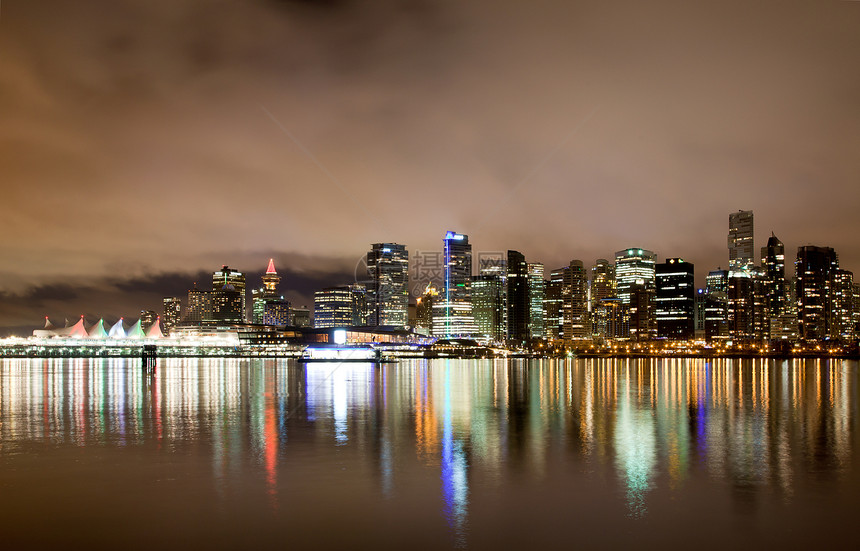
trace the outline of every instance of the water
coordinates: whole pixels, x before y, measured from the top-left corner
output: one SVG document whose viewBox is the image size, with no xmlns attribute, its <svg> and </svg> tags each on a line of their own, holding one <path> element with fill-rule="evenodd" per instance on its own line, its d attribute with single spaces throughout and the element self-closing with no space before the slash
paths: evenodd
<svg viewBox="0 0 860 551">
<path fill-rule="evenodd" d="M 365 364 L 298 364 L 290 360 L 210 359 L 160 359 L 155 372 L 146 374 L 137 360 L 106 359 L 0 360 L 0 548 L 82 547 L 87 548 L 234 548 L 255 546 L 305 548 L 489 548 L 694 546 L 699 548 L 823 546 L 853 540 L 860 501 L 858 446 L 858 363 L 846 361 L 690 360 L 418 361 L 376 366 Z"/>
</svg>

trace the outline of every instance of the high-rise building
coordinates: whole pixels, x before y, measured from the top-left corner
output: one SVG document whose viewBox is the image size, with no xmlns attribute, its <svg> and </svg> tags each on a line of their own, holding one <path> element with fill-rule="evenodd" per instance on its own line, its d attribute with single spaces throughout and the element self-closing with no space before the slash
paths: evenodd
<svg viewBox="0 0 860 551">
<path fill-rule="evenodd" d="M 546 338 L 550 340 L 562 339 L 563 335 L 563 293 L 565 270 L 561 269 L 553 270 L 550 275 L 550 279 L 546 281 L 545 292 L 544 310 L 546 331 Z"/>
<path fill-rule="evenodd" d="M 310 309 L 303 305 L 300 307 L 291 307 L 290 314 L 291 325 L 297 327 L 311 327 L 311 320 Z"/>
<path fill-rule="evenodd" d="M 799 334 L 804 341 L 820 341 L 830 336 L 833 329 L 832 290 L 834 273 L 838 268 L 838 258 L 834 250 L 829 247 L 805 246 L 798 248 L 795 270 L 797 279 L 796 286 Z"/>
<path fill-rule="evenodd" d="M 290 302 L 280 295 L 277 288 L 281 279 L 276 270 L 272 259 L 270 259 L 265 273 L 262 278 L 263 287 L 252 291 L 252 321 L 256 324 L 279 326 L 285 326 L 290 324 Z"/>
<path fill-rule="evenodd" d="M 761 269 L 754 267 L 743 271 L 730 271 L 728 279 L 727 306 L 727 325 L 729 338 L 737 342 L 755 342 L 763 340 L 768 334 L 767 318 L 764 300 L 765 292 L 764 276 Z"/>
<path fill-rule="evenodd" d="M 213 321 L 219 322 L 242 323 L 246 321 L 247 314 L 246 305 L 246 283 L 244 274 L 223 265 L 221 269 L 213 272 L 212 281 L 212 305 Z"/>
<path fill-rule="evenodd" d="M 448 231 L 443 241 L 444 287 L 438 301 L 434 305 L 433 335 L 447 338 L 469 336 L 473 334 L 475 329 L 471 297 L 472 257 L 471 246 L 468 241 L 468 236 Z"/>
<path fill-rule="evenodd" d="M 501 342 L 505 340 L 505 334 L 503 321 L 504 315 L 504 288 L 503 279 L 497 274 L 479 274 L 472 279 L 472 304 L 476 337 L 489 342 Z"/>
<path fill-rule="evenodd" d="M 705 338 L 709 342 L 728 338 L 728 270 L 718 269 L 709 272 L 706 278 L 705 317 Z"/>
<path fill-rule="evenodd" d="M 591 270 L 591 277 L 589 287 L 590 334 L 599 338 L 607 338 L 607 316 L 610 312 L 607 308 L 603 308 L 605 299 L 615 298 L 616 287 L 614 266 L 605 259 L 597 259 Z"/>
<path fill-rule="evenodd" d="M 664 263 L 656 264 L 656 309 L 657 337 L 674 340 L 691 340 L 694 335 L 694 326 L 695 308 L 694 265 L 679 258 L 669 258 Z"/>
<path fill-rule="evenodd" d="M 371 326 L 384 326 L 405 327 L 408 323 L 408 252 L 404 245 L 393 243 L 375 243 L 366 256 L 368 274 L 370 279 L 367 289 L 367 323 Z"/>
<path fill-rule="evenodd" d="M 163 309 L 162 324 L 164 328 L 164 333 L 169 334 L 172 329 L 181 323 L 181 301 L 179 297 L 163 297 Z"/>
<path fill-rule="evenodd" d="M 150 310 L 141 310 L 140 315 L 140 322 L 141 328 L 145 331 L 147 330 L 158 321 L 159 318 L 157 312 Z"/>
<path fill-rule="evenodd" d="M 545 284 L 544 275 L 544 265 L 541 263 L 528 263 L 529 281 L 529 301 L 530 305 L 529 314 L 529 331 L 531 339 L 544 339 L 546 330 L 544 319 Z"/>
<path fill-rule="evenodd" d="M 727 240 L 729 255 L 729 271 L 748 271 L 755 265 L 754 251 L 754 225 L 753 212 L 740 210 L 729 215 L 729 231 Z"/>
<path fill-rule="evenodd" d="M 439 293 L 435 285 L 430 281 L 426 286 L 422 296 L 417 298 L 416 309 L 416 316 L 415 328 L 424 334 L 430 335 L 432 331 L 432 324 L 433 308 L 434 302 L 438 299 Z"/>
<path fill-rule="evenodd" d="M 530 337 L 529 324 L 529 315 L 530 307 L 529 300 L 528 265 L 523 255 L 519 251 L 507 250 L 507 257 L 506 291 L 507 305 L 507 338 L 515 344 L 525 344 Z"/>
<path fill-rule="evenodd" d="M 210 320 L 212 307 L 211 292 L 200 290 L 195 282 L 191 290 L 188 291 L 187 304 L 183 318 L 183 324 L 190 325 L 200 325 Z"/>
<path fill-rule="evenodd" d="M 616 260 L 615 271 L 617 295 L 623 305 L 628 307 L 629 325 L 632 337 L 638 340 L 645 340 L 656 337 L 656 312 L 654 307 L 656 254 L 649 250 L 636 248 L 631 248 L 616 252 Z M 637 294 L 635 305 L 632 295 L 634 288 Z"/>
<path fill-rule="evenodd" d="M 567 267 L 562 268 L 563 273 L 562 296 L 562 335 L 565 340 L 580 340 L 588 337 L 590 326 L 588 314 L 587 286 L 588 282 L 587 274 L 582 260 L 572 260 Z"/>
<path fill-rule="evenodd" d="M 786 290 L 784 244 L 772 233 L 765 247 L 761 248 L 761 263 L 764 274 L 765 298 L 765 307 L 767 318 L 773 318 L 778 317 L 786 313 Z"/>
<path fill-rule="evenodd" d="M 366 305 L 366 291 L 365 286 L 357 284 L 330 287 L 314 293 L 314 309 L 313 324 L 315 328 L 332 328 L 364 326 L 366 319 L 365 315 Z"/>
<path fill-rule="evenodd" d="M 832 311 L 833 327 L 831 331 L 831 338 L 849 342 L 853 340 L 856 335 L 854 323 L 854 289 L 853 272 L 837 268 L 833 273 L 832 296 Z"/>
</svg>

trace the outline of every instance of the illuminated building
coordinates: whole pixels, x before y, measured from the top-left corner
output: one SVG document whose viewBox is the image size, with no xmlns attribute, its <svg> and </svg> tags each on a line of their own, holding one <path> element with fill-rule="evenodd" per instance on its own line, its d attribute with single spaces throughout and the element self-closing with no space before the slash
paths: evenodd
<svg viewBox="0 0 860 551">
<path fill-rule="evenodd" d="M 448 231 L 443 241 L 444 287 L 438 301 L 434 302 L 433 326 L 432 335 L 445 338 L 468 336 L 473 334 L 475 330 L 471 299 L 472 255 L 471 246 L 468 241 L 468 236 Z"/>
<path fill-rule="evenodd" d="M 730 271 L 728 278 L 727 307 L 727 321 L 728 335 L 731 340 L 739 342 L 749 342 L 762 340 L 769 334 L 764 301 L 764 275 L 760 269 L 754 267 L 743 271 Z"/>
<path fill-rule="evenodd" d="M 155 311 L 149 310 L 141 310 L 140 315 L 140 323 L 144 331 L 148 330 L 159 319 L 158 315 Z"/>
<path fill-rule="evenodd" d="M 191 290 L 188 291 L 187 302 L 187 306 L 182 321 L 183 325 L 201 325 L 204 321 L 211 319 L 211 293 L 202 291 L 197 286 L 196 281 Z"/>
<path fill-rule="evenodd" d="M 616 263 L 615 270 L 617 295 L 623 305 L 627 306 L 630 319 L 629 325 L 632 336 L 639 340 L 644 340 L 656 336 L 656 322 L 654 304 L 655 280 L 656 274 L 655 270 L 656 256 L 652 251 L 636 248 L 631 248 L 616 252 Z M 637 294 L 635 304 L 632 295 L 634 288 Z"/>
<path fill-rule="evenodd" d="M 439 295 L 437 288 L 431 282 L 426 285 L 423 295 L 417 299 L 415 317 L 415 328 L 424 334 L 430 335 L 432 330 L 433 310 L 433 305 Z"/>
<path fill-rule="evenodd" d="M 507 250 L 506 290 L 507 328 L 507 339 L 513 343 L 521 345 L 526 343 L 530 337 L 529 324 L 529 314 L 530 306 L 529 302 L 528 265 L 524 256 L 520 252 L 513 250 Z"/>
<path fill-rule="evenodd" d="M 727 241 L 729 253 L 729 271 L 748 271 L 755 265 L 754 250 L 754 220 L 752 211 L 747 211 L 739 210 L 738 212 L 729 214 L 729 232 Z"/>
<path fill-rule="evenodd" d="M 704 323 L 705 337 L 708 341 L 728 339 L 728 270 L 718 269 L 709 272 L 706 278 L 705 317 Z"/>
<path fill-rule="evenodd" d="M 219 322 L 242 323 L 246 321 L 246 282 L 244 274 L 223 265 L 221 269 L 214 272 L 212 278 L 213 321 Z M 236 294 L 240 299 L 236 303 Z"/>
<path fill-rule="evenodd" d="M 163 309 L 162 324 L 164 327 L 165 332 L 169 334 L 171 330 L 181 322 L 181 302 L 179 297 L 163 297 Z"/>
<path fill-rule="evenodd" d="M 831 333 L 831 338 L 838 339 L 849 342 L 855 338 L 854 315 L 854 292 L 853 272 L 837 268 L 833 273 L 832 296 L 832 311 L 833 327 Z"/>
<path fill-rule="evenodd" d="M 491 276 L 497 279 L 501 285 L 501 295 L 500 299 L 501 303 L 501 312 L 499 318 L 499 330 L 502 336 L 499 340 L 504 340 L 507 335 L 507 266 L 507 256 L 491 254 L 482 256 L 479 260 L 480 264 L 480 275 L 485 276 Z"/>
<path fill-rule="evenodd" d="M 592 325 L 592 338 L 598 341 L 603 341 L 607 339 L 613 339 L 625 337 L 629 334 L 629 330 L 626 307 L 621 304 L 620 299 L 613 297 L 609 297 L 601 300 L 594 305 L 591 315 Z"/>
<path fill-rule="evenodd" d="M 367 289 L 367 325 L 372 326 L 381 326 L 404 327 L 408 325 L 408 252 L 404 245 L 393 243 L 375 243 L 367 254 L 366 259 L 368 275 L 370 279 Z"/>
<path fill-rule="evenodd" d="M 314 293 L 314 309 L 313 324 L 314 328 L 358 327 L 366 325 L 366 290 L 364 286 L 359 284 L 330 287 Z"/>
<path fill-rule="evenodd" d="M 694 339 L 701 339 L 705 338 L 705 313 L 707 294 L 706 289 L 700 288 L 696 290 L 694 297 Z"/>
<path fill-rule="evenodd" d="M 545 290 L 544 312 L 546 331 L 546 338 L 550 340 L 561 339 L 563 334 L 563 300 L 564 268 L 551 271 L 550 278 L 546 283 Z"/>
<path fill-rule="evenodd" d="M 545 338 L 544 304 L 545 294 L 544 265 L 540 263 L 528 263 L 529 299 L 529 326 L 530 338 L 535 339 L 540 339 Z"/>
<path fill-rule="evenodd" d="M 860 283 L 855 282 L 853 286 L 853 296 L 854 316 L 853 314 L 855 336 L 860 335 Z"/>
<path fill-rule="evenodd" d="M 588 312 L 587 287 L 587 275 L 582 261 L 573 259 L 567 267 L 562 268 L 562 338 L 566 340 L 578 340 L 587 338 L 590 327 Z"/>
<path fill-rule="evenodd" d="M 297 327 L 311 327 L 311 320 L 310 311 L 305 305 L 300 307 L 291 307 L 290 314 L 291 325 Z"/>
<path fill-rule="evenodd" d="M 768 318 L 774 318 L 786 314 L 786 290 L 784 244 L 772 233 L 765 247 L 761 248 L 761 264 L 764 272 L 765 304 L 766 313 Z"/>
<path fill-rule="evenodd" d="M 504 315 L 504 287 L 502 278 L 497 274 L 481 274 L 474 277 L 472 283 L 472 308 L 474 319 L 476 336 L 491 342 L 502 342 L 505 338 L 503 319 Z"/>
<path fill-rule="evenodd" d="M 606 309 L 601 309 L 598 314 L 599 307 L 604 299 L 615 298 L 615 275 L 614 266 L 605 259 L 597 259 L 591 270 L 591 276 L 589 286 L 589 306 L 591 327 L 590 334 L 605 337 L 606 325 L 606 318 L 605 320 Z"/>
<path fill-rule="evenodd" d="M 658 338 L 677 340 L 690 340 L 694 337 L 695 294 L 694 265 L 679 258 L 669 258 L 664 263 L 656 264 L 656 295 L 655 299 L 656 307 L 657 334 Z"/>
<path fill-rule="evenodd" d="M 806 246 L 798 248 L 795 270 L 797 281 L 796 286 L 799 334 L 804 341 L 820 341 L 830 336 L 834 326 L 832 318 L 832 282 L 833 276 L 838 267 L 838 259 L 834 250 L 829 247 Z"/>
<path fill-rule="evenodd" d="M 256 324 L 278 326 L 290 325 L 290 302 L 280 295 L 277 288 L 281 279 L 276 270 L 272 259 L 270 259 L 265 273 L 262 278 L 263 287 L 252 291 L 252 321 Z"/>
</svg>

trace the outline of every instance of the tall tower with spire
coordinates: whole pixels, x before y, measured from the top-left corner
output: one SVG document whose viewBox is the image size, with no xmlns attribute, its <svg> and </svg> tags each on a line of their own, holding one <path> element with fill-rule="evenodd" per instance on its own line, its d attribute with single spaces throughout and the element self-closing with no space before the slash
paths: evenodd
<svg viewBox="0 0 860 551">
<path fill-rule="evenodd" d="M 283 296 L 278 294 L 278 286 L 281 280 L 275 268 L 273 260 L 270 258 L 266 271 L 262 277 L 263 287 L 252 291 L 252 320 L 254 324 L 273 325 L 290 325 L 290 304 Z"/>
</svg>

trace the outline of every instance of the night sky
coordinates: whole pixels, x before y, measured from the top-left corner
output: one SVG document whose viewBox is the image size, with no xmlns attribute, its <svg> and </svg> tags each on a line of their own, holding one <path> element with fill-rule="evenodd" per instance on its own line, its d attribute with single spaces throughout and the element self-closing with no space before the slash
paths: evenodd
<svg viewBox="0 0 860 551">
<path fill-rule="evenodd" d="M 224 263 L 246 272 L 253 288 L 271 256 L 283 277 L 282 289 L 295 303 L 310 304 L 313 289 L 349 281 L 371 242 L 406 243 L 411 253 L 439 250 L 446 229 L 468 234 L 475 252 L 515 249 L 552 269 L 579 258 L 589 265 L 631 245 L 694 261 L 700 285 L 708 270 L 727 266 L 728 213 L 740 209 L 755 211 L 757 251 L 773 230 L 786 245 L 789 263 L 800 245 L 834 246 L 842 267 L 860 273 L 860 1 L 770 2 L 467 1 L 285 1 L 5 0 L 0 5 L 0 214 L 4 230 L 0 247 L 0 327 L 38 326 L 42 317 L 135 317 L 143 307 L 161 311 L 161 296 L 184 293 Z"/>
</svg>

